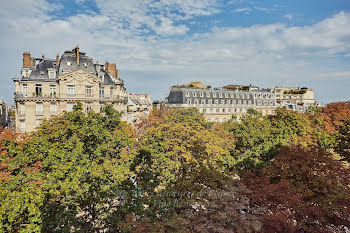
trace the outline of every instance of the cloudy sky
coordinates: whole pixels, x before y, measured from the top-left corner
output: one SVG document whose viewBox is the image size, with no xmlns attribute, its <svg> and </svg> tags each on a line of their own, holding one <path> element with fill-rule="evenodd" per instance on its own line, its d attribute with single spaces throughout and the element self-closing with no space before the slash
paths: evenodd
<svg viewBox="0 0 350 233">
<path fill-rule="evenodd" d="M 230 84 L 252 84 L 264 87 L 283 86 L 307 86 L 313 88 L 318 101 L 324 103 L 345 100 L 350 100 L 350 0 L 345 0 L 164 0 L 1 0 L 0 15 L 0 98 L 12 103 L 14 88 L 12 77 L 19 77 L 23 51 L 30 51 L 32 56 L 39 57 L 43 54 L 52 58 L 77 45 L 90 56 L 104 64 L 106 60 L 116 63 L 129 93 L 151 93 L 152 99 L 163 99 L 172 85 L 186 83 L 190 81 L 202 81 L 208 85 L 219 86 Z"/>
</svg>

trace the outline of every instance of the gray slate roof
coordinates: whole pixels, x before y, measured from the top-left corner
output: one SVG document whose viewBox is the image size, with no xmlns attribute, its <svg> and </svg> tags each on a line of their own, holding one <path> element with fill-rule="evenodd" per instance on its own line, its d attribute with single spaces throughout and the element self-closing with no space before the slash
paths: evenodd
<svg viewBox="0 0 350 233">
<path fill-rule="evenodd" d="M 36 64 L 31 69 L 32 71 L 29 77 L 23 77 L 22 80 L 25 81 L 38 81 L 57 82 L 57 77 L 64 74 L 77 70 L 83 70 L 94 75 L 98 76 L 98 74 L 104 74 L 104 81 L 100 84 L 109 85 L 113 85 L 115 84 L 113 80 L 112 75 L 104 70 L 104 65 L 98 65 L 101 67 L 99 71 L 97 69 L 98 64 L 93 64 L 93 61 L 83 52 L 79 52 L 79 65 L 77 65 L 75 53 L 72 51 L 65 51 L 63 55 L 62 55 L 60 59 L 59 64 L 56 64 L 56 59 L 34 58 Z M 51 68 L 56 70 L 56 79 L 49 79 L 48 70 Z M 123 83 L 122 79 L 118 79 L 118 81 Z M 71 66 L 68 66 L 68 62 L 70 62 Z"/>
</svg>

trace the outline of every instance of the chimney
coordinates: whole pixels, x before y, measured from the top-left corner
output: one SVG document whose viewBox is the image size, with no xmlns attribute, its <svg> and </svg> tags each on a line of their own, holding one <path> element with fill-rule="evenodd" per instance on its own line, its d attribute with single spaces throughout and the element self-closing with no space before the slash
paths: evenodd
<svg viewBox="0 0 350 233">
<path fill-rule="evenodd" d="M 46 58 L 45 57 L 44 53 L 43 55 L 42 53 L 42 59 Z"/>
<path fill-rule="evenodd" d="M 57 67 L 59 65 L 60 57 L 59 59 L 59 54 L 57 53 L 56 57 L 56 61 Z"/>
<path fill-rule="evenodd" d="M 76 56 L 76 64 L 79 65 L 79 49 L 78 44 L 77 46 L 73 48 L 73 50 Z"/>
<path fill-rule="evenodd" d="M 115 71 L 117 72 L 116 75 L 117 79 L 119 79 L 120 73 L 119 75 L 119 70 Z"/>
<path fill-rule="evenodd" d="M 30 52 L 24 52 L 23 55 L 23 67 L 31 67 L 33 64 L 33 59 L 32 61 Z"/>
<path fill-rule="evenodd" d="M 105 70 L 111 74 L 115 77 L 117 76 L 116 64 L 114 63 L 108 63 L 106 60 L 105 65 Z"/>
</svg>

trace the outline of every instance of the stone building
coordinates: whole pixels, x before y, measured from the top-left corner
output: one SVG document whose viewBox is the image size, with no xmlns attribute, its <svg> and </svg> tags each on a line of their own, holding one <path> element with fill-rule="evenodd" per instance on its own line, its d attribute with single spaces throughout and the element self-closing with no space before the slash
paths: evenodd
<svg viewBox="0 0 350 233">
<path fill-rule="evenodd" d="M 170 92 L 166 98 L 166 106 L 171 107 L 180 107 L 184 108 L 189 107 L 195 107 L 199 109 L 199 111 L 203 113 L 208 121 L 223 122 L 232 118 L 235 117 L 239 119 L 245 114 L 249 108 L 255 109 L 264 115 L 273 114 L 275 108 L 277 107 L 274 93 L 272 89 L 260 89 L 257 87 L 249 86 L 231 85 L 220 88 L 197 88 L 181 85 L 183 86 L 173 86 L 170 90 Z"/>
<path fill-rule="evenodd" d="M 128 94 L 127 115 L 127 122 L 133 124 L 138 122 L 141 118 L 145 117 L 151 113 L 153 107 L 152 102 L 152 101 L 149 94 Z"/>
<path fill-rule="evenodd" d="M 10 113 L 12 109 L 12 107 L 4 102 L 3 100 L 0 100 L 0 126 L 4 127 L 8 125 L 10 122 Z"/>
<path fill-rule="evenodd" d="M 40 58 L 32 58 L 29 52 L 23 52 L 23 66 L 21 70 L 21 79 L 14 78 L 15 90 L 16 129 L 26 132 L 33 131 L 45 118 L 73 110 L 73 107 L 79 100 L 83 105 L 85 112 L 92 110 L 98 113 L 105 104 L 111 104 L 120 112 L 126 112 L 128 97 L 125 90 L 123 81 L 119 76 L 119 72 L 116 68 L 116 64 L 107 62 L 103 65 L 98 63 L 94 63 L 92 58 L 88 57 L 85 52 L 80 52 L 78 46 L 70 51 L 65 51 L 61 57 L 57 55 L 56 59 Z M 126 120 L 125 113 L 122 118 Z"/>
<path fill-rule="evenodd" d="M 276 98 L 276 102 L 279 106 L 284 107 L 285 107 L 290 110 L 293 110 L 301 112 L 305 112 L 310 106 L 314 106 L 317 105 L 314 96 L 314 92 L 312 89 L 304 87 L 300 88 L 296 87 L 276 87 L 275 86 L 274 91 Z"/>
</svg>

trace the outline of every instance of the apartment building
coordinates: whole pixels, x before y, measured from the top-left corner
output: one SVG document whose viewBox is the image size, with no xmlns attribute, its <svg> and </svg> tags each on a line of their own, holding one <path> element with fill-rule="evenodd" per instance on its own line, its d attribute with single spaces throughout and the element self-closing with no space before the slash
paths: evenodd
<svg viewBox="0 0 350 233">
<path fill-rule="evenodd" d="M 7 127 L 10 122 L 10 113 L 12 109 L 12 107 L 4 102 L 3 100 L 0 100 L 0 126 L 5 127 L 6 125 Z"/>
<path fill-rule="evenodd" d="M 281 107 L 285 107 L 290 110 L 296 110 L 294 111 L 304 112 L 311 106 L 316 106 L 317 104 L 314 97 L 314 92 L 312 89 L 305 87 L 300 88 L 298 87 L 275 87 L 274 89 L 274 93 L 276 97 L 276 103 Z"/>
<path fill-rule="evenodd" d="M 32 58 L 29 52 L 23 52 L 23 66 L 21 70 L 21 79 L 15 78 L 13 80 L 15 84 L 15 98 L 14 96 L 16 115 L 16 129 L 24 132 L 28 132 L 32 131 L 46 118 L 66 112 L 73 111 L 73 106 L 79 101 L 83 104 L 84 112 L 92 111 L 99 112 L 102 107 L 107 104 L 112 104 L 116 110 L 126 113 L 128 98 L 124 85 L 124 81 L 120 79 L 116 64 L 107 62 L 103 65 L 98 62 L 94 63 L 92 58 L 88 57 L 85 52 L 80 52 L 78 46 L 72 50 L 65 51 L 60 58 L 58 54 L 55 59 L 50 59 L 43 56 L 40 58 Z M 124 113 L 121 119 L 126 120 L 126 116 Z"/>
<path fill-rule="evenodd" d="M 145 117 L 150 114 L 153 108 L 152 101 L 149 94 L 128 94 L 127 115 L 127 122 L 133 124 L 137 123 L 139 120 Z"/>
<path fill-rule="evenodd" d="M 213 88 L 202 85 L 197 85 L 197 88 L 192 85 L 173 86 L 170 90 L 170 92 L 166 98 L 165 105 L 169 107 L 178 107 L 182 108 L 191 107 L 195 107 L 199 109 L 199 111 L 203 113 L 208 121 L 223 122 L 235 117 L 239 119 L 245 114 L 249 108 L 255 109 L 265 115 L 273 114 L 274 110 L 277 106 L 275 96 L 272 89 L 261 89 L 257 87 L 250 86 L 230 85 L 219 88 Z M 203 88 L 199 88 L 199 86 L 203 86 Z"/>
</svg>

